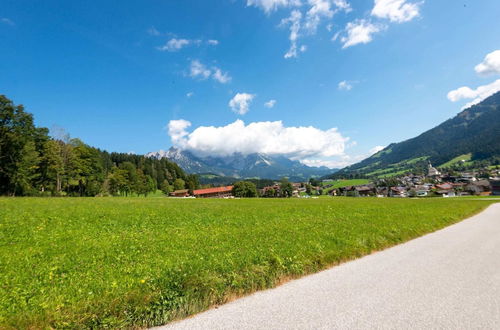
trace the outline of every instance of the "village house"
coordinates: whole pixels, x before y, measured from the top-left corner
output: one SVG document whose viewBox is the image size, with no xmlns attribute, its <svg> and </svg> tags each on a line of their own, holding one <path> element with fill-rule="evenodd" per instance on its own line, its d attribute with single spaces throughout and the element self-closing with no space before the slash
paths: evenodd
<svg viewBox="0 0 500 330">
<path fill-rule="evenodd" d="M 197 198 L 228 198 L 233 196 L 232 189 L 233 191 L 233 186 L 226 186 L 222 187 L 218 187 L 202 189 L 195 190 L 193 191 L 193 195 Z"/>
<path fill-rule="evenodd" d="M 376 194 L 376 190 L 375 185 L 371 184 L 366 185 L 350 186 L 339 188 L 339 194 L 344 196 L 359 197 L 375 196 Z"/>
<path fill-rule="evenodd" d="M 473 173 L 462 173 L 460 177 L 455 181 L 460 182 L 468 183 L 478 181 Z"/>
<path fill-rule="evenodd" d="M 180 190 L 176 190 L 172 192 L 169 193 L 169 196 L 174 197 L 188 197 L 189 195 L 189 190 L 187 189 L 184 189 Z"/>
<path fill-rule="evenodd" d="M 428 196 L 430 191 L 432 187 L 432 185 L 425 184 L 427 185 L 416 185 L 415 188 L 415 196 L 418 197 L 424 197 Z"/>
<path fill-rule="evenodd" d="M 376 190 L 376 196 L 381 198 L 383 197 L 387 197 L 389 194 L 389 187 L 377 187 Z"/>
<path fill-rule="evenodd" d="M 453 184 L 452 183 L 444 182 L 446 183 L 438 184 L 436 186 L 436 193 L 441 195 L 444 197 L 455 197 L 456 195 Z"/>
<path fill-rule="evenodd" d="M 280 191 L 280 187 L 278 184 L 273 184 L 275 185 L 263 187 L 260 191 L 260 195 L 266 197 L 272 197 L 279 196 Z"/>
<path fill-rule="evenodd" d="M 465 185 L 464 190 L 472 195 L 489 195 L 491 190 L 490 186 L 490 182 L 487 180 L 478 180 L 480 181 L 475 181 Z"/>
<path fill-rule="evenodd" d="M 396 197 L 403 198 L 408 196 L 407 190 L 406 187 L 390 187 L 389 192 L 389 197 Z"/>
</svg>

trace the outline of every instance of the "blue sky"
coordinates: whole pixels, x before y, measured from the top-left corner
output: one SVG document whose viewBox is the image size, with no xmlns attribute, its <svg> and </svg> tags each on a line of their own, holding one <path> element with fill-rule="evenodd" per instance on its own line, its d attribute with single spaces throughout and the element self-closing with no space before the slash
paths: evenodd
<svg viewBox="0 0 500 330">
<path fill-rule="evenodd" d="M 168 148 L 171 144 L 203 153 L 227 153 L 231 151 L 281 153 L 309 164 L 343 166 L 367 156 L 373 148 L 413 137 L 455 115 L 468 102 L 477 101 L 499 87 L 497 63 L 500 53 L 492 53 L 500 48 L 500 0 L 471 1 L 361 0 L 235 0 L 202 1 L 180 0 L 82 2 L 78 1 L 3 1 L 0 9 L 0 92 L 34 113 L 37 125 L 62 128 L 91 145 L 112 151 L 144 153 Z M 475 66 L 482 64 L 486 67 L 482 71 Z"/>
</svg>

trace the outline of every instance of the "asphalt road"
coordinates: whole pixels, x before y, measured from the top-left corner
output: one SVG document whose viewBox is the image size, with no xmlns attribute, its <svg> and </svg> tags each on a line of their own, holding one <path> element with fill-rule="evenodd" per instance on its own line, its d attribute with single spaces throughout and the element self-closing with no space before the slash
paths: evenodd
<svg viewBox="0 0 500 330">
<path fill-rule="evenodd" d="M 262 291 L 187 319 L 167 325 L 162 329 L 500 329 L 500 203 L 496 203 L 480 214 L 444 229 L 397 246 L 288 283 L 274 289 Z"/>
</svg>

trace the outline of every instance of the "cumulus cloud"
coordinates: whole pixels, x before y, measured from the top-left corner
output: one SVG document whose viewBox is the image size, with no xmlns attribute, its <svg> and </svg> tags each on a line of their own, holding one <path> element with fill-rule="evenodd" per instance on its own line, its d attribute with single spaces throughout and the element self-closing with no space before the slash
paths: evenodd
<svg viewBox="0 0 500 330">
<path fill-rule="evenodd" d="M 186 95 L 187 98 L 191 98 L 194 94 L 194 92 L 188 92 Z"/>
<path fill-rule="evenodd" d="M 485 75 L 500 74 L 500 50 L 496 50 L 486 55 L 485 59 L 479 64 L 475 67 L 476 74 L 477 73 L 481 75 Z"/>
<path fill-rule="evenodd" d="M 267 108 L 273 108 L 275 105 L 277 101 L 273 99 L 270 100 L 264 103 L 264 106 Z"/>
<path fill-rule="evenodd" d="M 349 81 L 345 80 L 340 82 L 339 81 L 338 88 L 339 90 L 343 90 L 348 91 L 352 89 L 353 87 L 353 86 Z"/>
<path fill-rule="evenodd" d="M 254 98 L 256 94 L 242 93 L 237 93 L 229 102 L 229 106 L 232 110 L 234 112 L 238 114 L 242 115 L 246 114 L 249 110 L 250 104 Z"/>
<path fill-rule="evenodd" d="M 335 128 L 323 130 L 311 126 L 285 127 L 281 121 L 267 122 L 254 122 L 246 125 L 241 119 L 222 127 L 202 126 L 189 133 L 187 129 L 191 124 L 186 120 L 175 120 L 168 124 L 168 131 L 174 145 L 180 148 L 189 150 L 199 155 L 215 155 L 224 156 L 236 153 L 248 154 L 255 153 L 261 153 L 273 155 L 283 155 L 292 159 L 301 160 L 316 157 L 326 157 L 343 156 L 347 139 Z"/>
<path fill-rule="evenodd" d="M 219 44 L 219 41 L 214 39 L 211 39 L 206 42 L 210 45 L 214 45 L 214 46 Z"/>
<path fill-rule="evenodd" d="M 379 18 L 389 19 L 390 21 L 400 23 L 409 21 L 420 15 L 419 14 L 420 7 L 423 2 L 415 2 L 411 3 L 405 0 L 375 0 L 375 4 L 370 14 Z"/>
<path fill-rule="evenodd" d="M 190 122 L 182 119 L 178 120 L 171 120 L 168 124 L 167 126 L 169 135 L 173 144 L 181 147 L 184 142 L 185 138 L 188 134 L 189 133 L 185 130 L 192 125 L 191 124 Z"/>
<path fill-rule="evenodd" d="M 377 153 L 385 148 L 385 146 L 376 146 L 372 148 L 369 151 L 370 155 L 376 154 Z"/>
<path fill-rule="evenodd" d="M 372 35 L 384 29 L 384 26 L 374 24 L 364 19 L 359 19 L 354 21 L 347 24 L 345 31 L 346 31 L 346 35 L 341 38 L 341 41 L 343 44 L 342 48 L 347 48 L 359 44 L 365 44 L 371 42 L 373 38 Z"/>
<path fill-rule="evenodd" d="M 463 99 L 473 99 L 464 106 L 463 109 L 467 108 L 478 103 L 497 92 L 500 91 L 500 79 L 499 79 L 489 84 L 480 86 L 475 89 L 465 86 L 451 91 L 447 94 L 448 99 L 453 102 L 456 102 Z"/>
<path fill-rule="evenodd" d="M 300 6 L 302 1 L 298 0 L 247 0 L 247 6 L 254 6 L 259 8 L 263 10 L 267 13 L 269 13 L 276 10 L 280 7 L 284 7 L 283 8 L 287 7 Z"/>
<path fill-rule="evenodd" d="M 190 77 L 199 79 L 203 80 L 207 79 L 211 77 L 214 80 L 220 83 L 224 84 L 230 82 L 232 78 L 231 77 L 228 72 L 224 72 L 219 68 L 214 66 L 209 68 L 198 60 L 192 60 L 190 64 L 189 73 Z"/>
</svg>

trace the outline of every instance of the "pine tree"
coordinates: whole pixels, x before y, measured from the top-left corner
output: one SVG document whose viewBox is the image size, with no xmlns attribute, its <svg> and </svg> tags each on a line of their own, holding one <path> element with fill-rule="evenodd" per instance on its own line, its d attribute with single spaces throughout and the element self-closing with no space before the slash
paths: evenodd
<svg viewBox="0 0 500 330">
<path fill-rule="evenodd" d="M 39 154 L 36 150 L 34 141 L 28 141 L 24 146 L 21 152 L 21 157 L 16 163 L 16 169 L 17 169 L 12 178 L 12 181 L 14 185 L 14 195 L 18 192 L 25 195 L 29 194 L 33 194 L 35 189 L 33 186 L 34 180 L 40 176 L 38 171 L 40 160 Z"/>
</svg>

